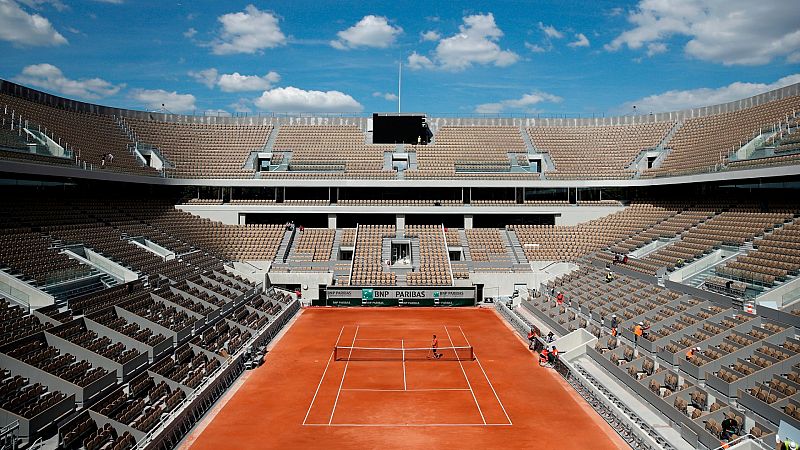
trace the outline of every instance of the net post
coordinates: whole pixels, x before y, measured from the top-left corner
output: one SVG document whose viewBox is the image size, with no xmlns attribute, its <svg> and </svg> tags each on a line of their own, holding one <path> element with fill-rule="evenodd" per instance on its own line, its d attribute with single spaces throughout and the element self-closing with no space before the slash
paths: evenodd
<svg viewBox="0 0 800 450">
<path fill-rule="evenodd" d="M 470 361 L 474 360 L 474 349 L 470 344 L 469 349 Z"/>
<path fill-rule="evenodd" d="M 334 361 L 338 361 L 339 360 L 338 355 L 338 346 L 335 345 L 334 348 Z"/>
</svg>

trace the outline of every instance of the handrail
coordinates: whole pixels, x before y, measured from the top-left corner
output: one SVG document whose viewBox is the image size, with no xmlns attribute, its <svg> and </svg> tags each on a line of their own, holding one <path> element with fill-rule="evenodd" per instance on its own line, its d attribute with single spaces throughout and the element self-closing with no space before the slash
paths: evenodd
<svg viewBox="0 0 800 450">
<path fill-rule="evenodd" d="M 766 450 L 770 450 L 773 448 L 749 433 L 744 435 L 740 436 L 735 439 L 731 440 L 726 443 L 722 444 L 713 450 L 724 450 L 748 440 L 752 440 L 755 445 L 762 449 Z"/>
<path fill-rule="evenodd" d="M 455 280 L 453 276 L 452 266 L 449 257 L 449 249 L 447 243 L 447 239 L 443 223 L 441 225 L 441 229 L 444 241 L 445 255 L 446 259 L 448 263 L 448 268 L 451 281 L 451 286 L 453 286 L 456 284 L 454 282 Z"/>
<path fill-rule="evenodd" d="M 356 224 L 356 229 L 353 244 L 353 254 L 351 258 L 351 264 L 349 272 L 348 281 L 348 285 L 352 285 L 352 279 L 356 252 L 358 235 L 359 227 L 359 223 Z"/>
</svg>

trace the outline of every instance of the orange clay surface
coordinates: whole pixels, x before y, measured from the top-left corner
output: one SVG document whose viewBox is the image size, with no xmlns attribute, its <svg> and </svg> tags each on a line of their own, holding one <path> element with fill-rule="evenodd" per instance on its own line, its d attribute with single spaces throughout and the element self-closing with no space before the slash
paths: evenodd
<svg viewBox="0 0 800 450">
<path fill-rule="evenodd" d="M 251 372 L 247 379 L 191 444 L 193 449 L 317 448 L 321 449 L 468 448 L 541 449 L 611 449 L 628 447 L 552 369 L 540 368 L 530 350 L 492 309 L 464 308 L 455 309 L 346 308 L 305 310 L 266 358 L 263 366 Z M 334 345 L 395 348 L 426 347 L 435 333 L 441 347 L 472 345 L 476 359 L 470 361 L 430 360 L 336 361 L 332 356 Z"/>
</svg>

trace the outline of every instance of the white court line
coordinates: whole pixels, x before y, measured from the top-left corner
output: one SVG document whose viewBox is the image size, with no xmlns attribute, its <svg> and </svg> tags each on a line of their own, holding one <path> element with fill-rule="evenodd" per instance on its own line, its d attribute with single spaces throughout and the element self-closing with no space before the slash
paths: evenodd
<svg viewBox="0 0 800 450">
<path fill-rule="evenodd" d="M 403 360 L 402 365 L 403 363 L 403 378 L 404 390 L 407 390 L 406 372 L 405 355 L 404 341 L 405 340 L 401 339 L 402 358 Z"/>
<path fill-rule="evenodd" d="M 340 384 L 334 404 L 332 409 L 331 414 L 329 421 L 329 425 L 331 424 L 335 411 L 342 388 L 343 383 L 345 379 L 347 370 L 353 350 L 352 347 L 355 342 L 358 332 L 360 327 L 357 325 L 353 340 L 353 344 L 351 344 L 351 348 L 345 366 Z"/>
<path fill-rule="evenodd" d="M 508 425 L 512 425 L 512 422 L 504 406 L 490 380 L 478 358 L 475 354 L 473 349 L 473 356 L 478 364 L 495 396 L 503 411 L 508 421 Z M 465 334 L 461 326 L 459 324 L 459 328 L 468 346 L 470 345 L 468 339 Z"/>
<path fill-rule="evenodd" d="M 405 423 L 389 424 L 344 424 L 340 423 L 332 424 L 308 423 L 303 425 L 308 426 L 335 427 L 479 427 L 502 426 L 511 426 L 511 424 L 505 423 L 469 423 L 437 424 L 409 424 Z"/>
<path fill-rule="evenodd" d="M 335 348 L 334 348 L 329 357 L 322 375 L 315 392 L 306 414 L 304 418 L 303 424 L 304 426 L 309 415 L 324 378 L 335 352 Z M 341 336 L 343 332 L 344 326 L 342 326 L 336 342 L 335 347 L 338 345 Z"/>
<path fill-rule="evenodd" d="M 376 392 L 419 392 L 442 391 L 468 391 L 471 389 L 459 388 L 431 388 L 409 389 L 383 389 L 361 388 L 343 388 L 342 391 L 353 391 Z"/>
<path fill-rule="evenodd" d="M 482 420 L 485 425 L 486 421 L 477 399 L 471 386 L 469 379 L 466 374 L 465 370 L 461 361 L 458 357 L 457 359 L 467 383 L 470 391 L 472 395 L 480 415 Z M 443 326 L 448 336 L 448 339 L 452 345 L 453 342 L 449 333 L 446 326 Z"/>
</svg>

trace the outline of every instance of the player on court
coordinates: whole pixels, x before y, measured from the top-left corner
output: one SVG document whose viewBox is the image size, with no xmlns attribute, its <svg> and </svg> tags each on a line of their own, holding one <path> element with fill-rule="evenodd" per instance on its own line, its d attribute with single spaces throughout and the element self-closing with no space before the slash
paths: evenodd
<svg viewBox="0 0 800 450">
<path fill-rule="evenodd" d="M 431 345 L 431 351 L 434 359 L 438 359 L 442 357 L 443 356 L 442 354 L 437 352 L 438 348 L 438 339 L 436 335 L 433 335 L 433 337 Z"/>
</svg>

